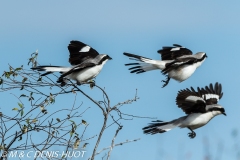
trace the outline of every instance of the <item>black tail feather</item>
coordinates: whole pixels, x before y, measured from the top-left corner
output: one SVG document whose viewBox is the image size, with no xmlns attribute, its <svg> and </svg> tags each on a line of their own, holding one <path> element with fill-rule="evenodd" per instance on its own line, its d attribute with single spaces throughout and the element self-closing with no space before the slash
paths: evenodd
<svg viewBox="0 0 240 160">
<path fill-rule="evenodd" d="M 145 57 L 133 54 L 125 52 L 123 54 L 126 56 L 138 59 L 142 59 L 141 58 L 152 60 L 149 58 Z"/>
<path fill-rule="evenodd" d="M 134 65 L 139 65 L 139 63 L 127 63 L 129 64 L 125 64 L 125 66 Z"/>
<path fill-rule="evenodd" d="M 162 126 L 167 124 L 170 122 L 165 122 L 158 120 L 156 121 L 152 121 L 152 123 L 149 123 L 149 125 L 143 128 L 142 127 L 144 134 L 154 134 L 167 132 L 164 130 L 162 130 L 157 127 Z"/>
<path fill-rule="evenodd" d="M 49 74 L 52 74 L 54 72 L 47 72 L 43 74 L 41 74 L 41 76 L 45 76 Z M 39 69 L 38 71 L 40 71 Z"/>
</svg>

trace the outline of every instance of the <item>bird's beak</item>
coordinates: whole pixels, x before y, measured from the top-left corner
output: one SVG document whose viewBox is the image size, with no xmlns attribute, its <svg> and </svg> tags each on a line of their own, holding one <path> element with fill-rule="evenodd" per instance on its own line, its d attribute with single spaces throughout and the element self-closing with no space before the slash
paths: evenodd
<svg viewBox="0 0 240 160">
<path fill-rule="evenodd" d="M 226 116 L 227 116 L 225 112 L 221 113 Z"/>
<path fill-rule="evenodd" d="M 109 60 L 113 60 L 112 59 L 109 55 L 108 58 Z"/>
</svg>

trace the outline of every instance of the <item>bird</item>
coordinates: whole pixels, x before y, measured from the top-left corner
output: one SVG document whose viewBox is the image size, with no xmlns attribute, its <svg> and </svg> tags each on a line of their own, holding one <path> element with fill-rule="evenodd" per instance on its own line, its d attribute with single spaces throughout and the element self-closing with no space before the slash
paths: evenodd
<svg viewBox="0 0 240 160">
<path fill-rule="evenodd" d="M 157 70 L 157 69 L 161 70 L 162 74 L 166 76 L 166 80 L 162 80 L 164 83 L 162 87 L 163 88 L 168 85 L 169 82 L 171 78 L 181 82 L 189 78 L 195 71 L 205 60 L 207 56 L 205 52 L 198 52 L 194 55 L 191 50 L 182 46 L 178 44 L 173 44 L 173 46 L 169 47 L 162 47 L 162 49 L 157 51 L 161 56 L 161 60 L 155 60 L 141 56 L 125 52 L 123 54 L 128 57 L 132 60 L 141 61 L 138 63 L 129 63 L 124 65 L 127 66 L 134 66 L 128 69 L 132 71 L 129 73 L 135 73 L 137 74 L 153 70 Z"/>
<path fill-rule="evenodd" d="M 68 80 L 69 79 L 75 80 L 77 83 L 79 85 L 88 81 L 96 77 L 100 72 L 107 61 L 112 59 L 109 55 L 105 54 L 100 54 L 94 49 L 88 45 L 84 43 L 79 41 L 74 40 L 69 42 L 71 43 L 68 45 L 69 55 L 69 62 L 72 66 L 68 67 L 60 66 L 55 66 L 47 65 L 39 66 L 31 68 L 33 70 L 41 71 L 45 71 L 47 72 L 43 74 L 40 76 L 44 76 L 50 74 L 54 72 L 59 72 L 63 74 L 58 78 L 57 82 L 62 84 L 60 86 L 64 86 Z"/>
<path fill-rule="evenodd" d="M 176 127 L 184 128 L 188 128 L 191 132 L 187 134 L 190 138 L 194 138 L 197 134 L 192 130 L 194 130 L 201 127 L 205 125 L 213 118 L 218 115 L 222 114 L 226 116 L 225 109 L 219 104 L 217 104 L 220 99 L 222 98 L 223 94 L 222 90 L 222 86 L 220 83 L 216 82 L 214 86 L 211 82 L 210 85 L 200 89 L 199 87 L 195 91 L 193 87 L 189 89 L 180 90 L 176 98 L 176 103 L 178 107 L 182 109 L 187 115 L 171 121 L 167 122 L 162 121 L 158 120 L 154 121 L 147 126 L 143 128 L 143 132 L 146 134 L 152 134 L 163 133 L 168 131 Z"/>
</svg>

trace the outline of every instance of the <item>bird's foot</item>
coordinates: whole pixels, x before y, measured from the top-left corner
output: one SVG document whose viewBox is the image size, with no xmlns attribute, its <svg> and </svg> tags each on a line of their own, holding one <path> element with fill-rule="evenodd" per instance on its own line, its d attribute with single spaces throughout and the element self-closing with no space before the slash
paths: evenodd
<svg viewBox="0 0 240 160">
<path fill-rule="evenodd" d="M 189 132 L 188 135 L 192 140 L 196 135 L 196 134 L 193 130 L 190 134 Z"/>
<path fill-rule="evenodd" d="M 65 82 L 61 82 L 61 87 L 65 86 L 67 84 Z"/>
<path fill-rule="evenodd" d="M 82 83 L 77 81 L 77 85 L 82 85 Z"/>
<path fill-rule="evenodd" d="M 90 84 L 90 88 L 92 89 L 95 85 L 95 80 L 91 80 L 87 82 Z"/>
<path fill-rule="evenodd" d="M 166 80 L 164 80 L 160 81 L 166 83 L 164 84 L 163 84 L 162 88 L 165 88 L 163 87 L 167 86 L 168 82 L 169 84 L 170 78 L 169 76 L 166 76 Z"/>
</svg>

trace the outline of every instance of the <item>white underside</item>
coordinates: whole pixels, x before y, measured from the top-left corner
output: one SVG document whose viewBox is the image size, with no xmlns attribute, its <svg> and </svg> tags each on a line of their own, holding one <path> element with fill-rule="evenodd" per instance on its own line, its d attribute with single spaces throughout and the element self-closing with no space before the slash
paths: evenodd
<svg viewBox="0 0 240 160">
<path fill-rule="evenodd" d="M 187 79 L 195 72 L 196 68 L 196 66 L 194 65 L 184 65 L 182 66 L 177 69 L 175 69 L 169 72 L 168 75 L 169 77 L 178 81 L 181 82 Z"/>
<path fill-rule="evenodd" d="M 102 69 L 104 65 L 107 61 L 108 59 L 104 61 L 103 60 L 102 64 L 94 66 L 95 67 L 89 67 L 80 71 L 76 71 L 70 74 L 63 78 L 66 78 L 74 80 L 80 83 L 84 82 L 88 82 L 87 81 L 92 79 L 93 78 L 94 78 L 99 74 Z M 44 68 L 46 71 L 55 72 L 60 72 L 65 73 L 72 69 L 72 67 L 46 67 Z"/>
<path fill-rule="evenodd" d="M 181 66 L 177 69 L 170 71 L 168 74 L 169 77 L 178 81 L 181 82 L 189 78 L 195 71 L 205 60 L 206 58 L 200 62 L 195 63 L 191 65 L 185 65 Z M 174 60 L 168 60 L 162 61 L 158 60 L 140 59 L 144 62 L 142 63 L 140 63 L 141 69 L 143 69 L 145 71 L 149 71 L 158 69 L 162 70 L 165 69 L 166 62 L 167 63 L 169 63 L 173 61 Z"/>
<path fill-rule="evenodd" d="M 181 117 L 170 122 L 168 124 L 157 127 L 159 130 L 163 130 L 168 131 L 176 127 L 185 128 L 191 128 L 193 130 L 203 126 L 207 124 L 210 120 L 216 116 L 221 114 L 221 112 L 219 111 L 211 111 L 213 112 L 201 113 L 194 113 L 190 114 L 187 116 Z"/>
<path fill-rule="evenodd" d="M 204 61 L 203 59 L 203 61 L 195 63 L 191 65 L 184 65 L 180 67 L 177 69 L 175 69 L 169 72 L 168 75 L 169 77 L 178 81 L 181 82 L 189 78 L 195 71 Z"/>
<path fill-rule="evenodd" d="M 104 64 L 102 63 L 103 64 L 92 67 L 84 69 L 81 71 L 72 73 L 67 76 L 67 78 L 74 80 L 75 80 L 80 83 L 85 82 L 94 78 L 99 74 L 102 69 Z"/>
<path fill-rule="evenodd" d="M 183 120 L 179 126 L 181 128 L 189 127 L 190 128 L 193 130 L 203 126 L 208 123 L 211 119 L 217 115 L 219 114 L 215 114 L 212 112 L 208 112 L 203 114 L 201 113 L 193 113 L 188 116 L 187 117 L 185 120 Z"/>
</svg>

